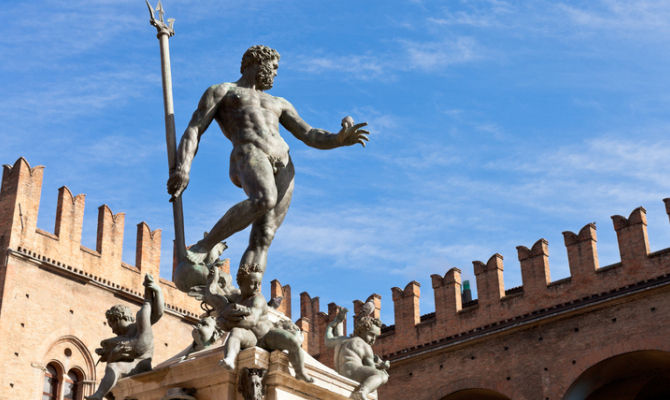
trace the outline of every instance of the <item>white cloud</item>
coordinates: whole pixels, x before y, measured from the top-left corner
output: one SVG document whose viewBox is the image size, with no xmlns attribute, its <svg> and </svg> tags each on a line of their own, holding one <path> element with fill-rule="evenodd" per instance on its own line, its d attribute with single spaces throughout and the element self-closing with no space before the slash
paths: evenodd
<svg viewBox="0 0 670 400">
<path fill-rule="evenodd" d="M 629 34 L 639 31 L 652 31 L 658 34 L 659 32 L 670 33 L 670 6 L 667 2 L 649 1 L 634 1 L 630 2 L 609 0 L 604 0 L 599 2 L 590 3 L 588 7 L 578 7 L 565 4 L 558 4 L 557 7 L 570 22 L 588 29 L 616 31 L 620 33 Z"/>
<path fill-rule="evenodd" d="M 388 64 L 381 58 L 370 55 L 345 55 L 335 56 L 315 55 L 313 56 L 297 56 L 293 62 L 287 65 L 287 67 L 299 71 L 316 74 L 320 74 L 332 72 L 343 72 L 360 79 L 373 79 L 384 75 L 387 71 Z"/>
<path fill-rule="evenodd" d="M 483 49 L 480 47 L 475 39 L 466 37 L 459 37 L 454 39 L 435 42 L 402 41 L 408 56 L 408 69 L 415 69 L 431 71 L 447 67 L 453 65 L 470 62 L 484 58 Z"/>
<path fill-rule="evenodd" d="M 348 77 L 365 80 L 376 79 L 382 77 L 387 81 L 396 79 L 394 73 L 412 71 L 433 71 L 455 65 L 477 61 L 485 58 L 485 50 L 474 38 L 461 36 L 439 41 L 419 41 L 402 39 L 396 40 L 401 49 L 393 49 L 392 52 L 373 55 L 318 55 L 296 56 L 294 61 L 286 65 L 289 69 L 315 74 L 320 74 L 336 72 L 346 73 Z"/>
</svg>

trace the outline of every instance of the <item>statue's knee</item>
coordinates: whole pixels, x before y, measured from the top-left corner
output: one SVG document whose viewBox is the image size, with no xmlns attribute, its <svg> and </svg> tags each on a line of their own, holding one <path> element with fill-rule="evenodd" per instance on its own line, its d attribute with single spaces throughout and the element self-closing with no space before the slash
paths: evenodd
<svg viewBox="0 0 670 400">
<path fill-rule="evenodd" d="M 255 211 L 259 213 L 264 213 L 272 209 L 276 206 L 277 200 L 276 195 L 272 194 L 266 194 L 253 199 L 252 200 L 252 204 Z"/>
</svg>

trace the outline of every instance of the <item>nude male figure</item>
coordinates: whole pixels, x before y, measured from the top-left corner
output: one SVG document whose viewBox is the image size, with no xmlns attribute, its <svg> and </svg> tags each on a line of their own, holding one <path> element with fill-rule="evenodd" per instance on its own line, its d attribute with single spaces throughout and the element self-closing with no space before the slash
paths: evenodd
<svg viewBox="0 0 670 400">
<path fill-rule="evenodd" d="M 267 260 L 267 252 L 277 230 L 285 216 L 291 200 L 294 183 L 294 169 L 289 153 L 288 146 L 279 133 L 279 123 L 296 137 L 309 146 L 321 149 L 329 149 L 358 143 L 364 146 L 369 132 L 362 129 L 367 123 L 353 124 L 353 120 L 347 116 L 342 123 L 342 129 L 336 134 L 313 128 L 300 118 L 293 106 L 285 99 L 272 96 L 264 92 L 272 87 L 278 68 L 279 54 L 268 46 L 256 45 L 247 50 L 242 59 L 241 69 L 242 77 L 236 82 L 213 85 L 205 91 L 179 144 L 175 169 L 171 172 L 167 185 L 169 193 L 176 197 L 180 196 L 188 184 L 191 165 L 198 148 L 200 137 L 215 119 L 224 134 L 234 144 L 230 159 L 230 178 L 236 186 L 243 188 L 249 198 L 236 204 L 226 212 L 205 237 L 187 251 L 187 260 L 197 265 L 197 284 L 204 284 L 208 270 L 199 266 L 214 261 L 222 250 L 220 242 L 251 224 L 252 228 L 248 247 L 242 257 L 240 265 L 258 265 L 264 273 Z M 187 290 L 193 285 L 193 281 L 179 278 L 175 281 L 180 289 Z"/>
</svg>

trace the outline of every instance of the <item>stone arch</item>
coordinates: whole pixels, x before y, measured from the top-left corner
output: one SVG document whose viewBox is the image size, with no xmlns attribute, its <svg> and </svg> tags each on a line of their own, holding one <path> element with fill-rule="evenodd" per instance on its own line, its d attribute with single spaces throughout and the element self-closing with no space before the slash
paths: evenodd
<svg viewBox="0 0 670 400">
<path fill-rule="evenodd" d="M 459 390 L 448 395 L 442 398 L 441 400 L 511 400 L 507 396 L 503 395 L 498 392 L 486 389 L 476 388 L 472 388 L 470 389 Z"/>
<path fill-rule="evenodd" d="M 562 400 L 600 400 L 614 398 L 625 400 L 653 400 L 670 398 L 670 352 L 659 350 L 636 350 L 609 357 L 594 364 L 579 375 L 573 382 L 564 395 Z"/>
<path fill-rule="evenodd" d="M 66 373 L 72 369 L 78 370 L 82 375 L 83 379 L 87 381 L 96 381 L 96 376 L 95 361 L 87 348 L 79 338 L 71 335 L 66 335 L 58 338 L 50 345 L 45 353 L 43 358 L 45 367 L 51 361 L 57 362 L 60 366 L 63 372 Z"/>
<path fill-rule="evenodd" d="M 453 380 L 445 383 L 433 390 L 430 398 L 445 400 L 509 400 L 513 398 L 505 389 L 507 386 L 503 387 L 501 381 L 485 375 L 475 375 L 470 377 Z"/>
</svg>

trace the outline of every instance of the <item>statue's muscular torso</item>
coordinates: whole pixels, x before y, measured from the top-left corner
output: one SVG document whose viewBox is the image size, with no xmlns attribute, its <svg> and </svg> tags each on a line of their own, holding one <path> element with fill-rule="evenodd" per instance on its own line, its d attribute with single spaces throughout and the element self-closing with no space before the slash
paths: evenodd
<svg viewBox="0 0 670 400">
<path fill-rule="evenodd" d="M 254 89 L 237 86 L 235 83 L 222 83 L 215 88 L 215 97 L 217 101 L 217 107 L 214 118 L 218 123 L 224 134 L 233 143 L 233 151 L 231 155 L 231 177 L 236 185 L 240 186 L 236 179 L 235 171 L 240 163 L 244 163 L 250 153 L 259 150 L 266 154 L 274 169 L 280 168 L 288 164 L 289 147 L 279 133 L 279 119 L 284 108 L 285 100 Z"/>
</svg>

